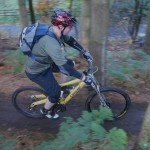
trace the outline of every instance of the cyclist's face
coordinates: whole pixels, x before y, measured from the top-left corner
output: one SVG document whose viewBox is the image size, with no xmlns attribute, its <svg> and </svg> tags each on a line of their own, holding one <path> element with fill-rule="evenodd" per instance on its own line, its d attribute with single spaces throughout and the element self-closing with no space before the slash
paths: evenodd
<svg viewBox="0 0 150 150">
<path fill-rule="evenodd" d="M 68 35 L 71 30 L 72 30 L 73 26 L 69 26 L 65 28 L 63 32 L 63 35 Z"/>
</svg>

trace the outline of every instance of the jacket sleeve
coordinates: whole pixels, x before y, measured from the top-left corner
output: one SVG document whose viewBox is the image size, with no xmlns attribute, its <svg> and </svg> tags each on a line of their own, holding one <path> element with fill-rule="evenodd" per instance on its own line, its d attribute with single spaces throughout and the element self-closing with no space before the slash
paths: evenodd
<svg viewBox="0 0 150 150">
<path fill-rule="evenodd" d="M 76 70 L 73 66 L 69 65 L 67 61 L 64 65 L 58 66 L 60 71 L 61 72 L 66 75 L 68 76 L 72 76 L 76 78 L 81 79 L 82 78 L 82 74 Z"/>
</svg>

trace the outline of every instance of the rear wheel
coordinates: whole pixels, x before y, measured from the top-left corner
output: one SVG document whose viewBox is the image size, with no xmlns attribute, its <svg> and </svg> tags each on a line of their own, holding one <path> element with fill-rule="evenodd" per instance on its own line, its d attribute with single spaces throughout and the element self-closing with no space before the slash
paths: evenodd
<svg viewBox="0 0 150 150">
<path fill-rule="evenodd" d="M 35 95 L 40 95 L 42 94 L 46 96 L 44 97 L 47 97 L 46 93 L 41 89 L 37 87 L 29 86 L 24 86 L 26 87 L 21 87 L 19 88 L 13 93 L 12 98 L 12 102 L 15 108 L 20 112 L 25 115 L 29 117 L 38 118 L 45 117 L 40 113 L 40 109 L 43 108 L 43 104 L 35 106 L 30 105 L 34 102 L 41 100 L 40 98 L 35 98 Z"/>
<path fill-rule="evenodd" d="M 107 104 L 110 108 L 112 111 L 113 117 L 114 119 L 118 119 L 124 116 L 127 112 L 131 103 L 131 102 L 130 98 L 126 92 L 118 88 L 110 87 L 103 87 L 105 88 L 101 88 L 100 93 L 101 91 L 102 96 L 104 96 Z M 94 93 L 88 97 L 86 103 L 86 109 L 90 112 L 95 109 L 99 109 L 99 107 L 101 104 L 101 103 L 97 94 L 98 93 Z"/>
</svg>

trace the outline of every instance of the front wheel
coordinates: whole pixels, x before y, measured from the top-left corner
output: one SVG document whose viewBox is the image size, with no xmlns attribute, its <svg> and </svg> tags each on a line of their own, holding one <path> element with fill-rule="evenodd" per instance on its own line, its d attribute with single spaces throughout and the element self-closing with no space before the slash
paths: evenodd
<svg viewBox="0 0 150 150">
<path fill-rule="evenodd" d="M 43 116 L 40 111 L 41 108 L 43 108 L 43 104 L 38 105 L 34 106 L 32 106 L 32 103 L 42 100 L 40 99 L 42 98 L 38 98 L 35 96 L 40 95 L 44 95 L 42 96 L 47 97 L 46 93 L 41 89 L 39 87 L 27 86 L 26 86 L 18 88 L 13 94 L 12 97 L 12 102 L 14 106 L 18 111 L 26 116 L 35 118 L 39 118 L 43 117 Z"/>
<path fill-rule="evenodd" d="M 100 89 L 100 94 L 101 92 L 102 96 L 105 100 L 107 105 L 108 105 L 112 112 L 113 116 L 114 119 L 118 119 L 124 116 L 127 112 L 131 103 L 131 102 L 130 98 L 126 92 L 118 88 L 110 87 L 104 87 Z M 97 94 L 98 93 L 94 93 L 92 94 L 87 98 L 86 105 L 86 109 L 90 112 L 95 109 L 99 109 L 99 107 L 101 104 L 101 102 Z"/>
</svg>

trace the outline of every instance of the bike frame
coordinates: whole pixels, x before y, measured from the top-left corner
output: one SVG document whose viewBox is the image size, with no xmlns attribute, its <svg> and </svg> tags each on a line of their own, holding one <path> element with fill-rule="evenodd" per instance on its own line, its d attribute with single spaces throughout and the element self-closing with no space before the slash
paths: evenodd
<svg viewBox="0 0 150 150">
<path fill-rule="evenodd" d="M 59 102 L 59 103 L 64 105 L 69 102 L 72 98 L 73 97 L 78 93 L 79 90 L 80 92 L 80 88 L 81 89 L 86 85 L 83 81 L 78 79 L 73 79 L 75 80 L 72 80 L 68 82 L 61 84 L 60 85 L 61 87 L 68 86 L 74 86 L 73 89 L 70 90 L 70 94 L 68 94 L 68 96 L 66 98 L 62 97 Z M 39 95 L 34 95 L 33 97 L 36 99 L 43 99 L 32 103 L 31 106 L 32 107 L 37 106 L 35 105 L 40 105 L 46 103 L 47 99 L 48 98 L 44 95 L 43 94 Z"/>
<path fill-rule="evenodd" d="M 56 111 L 57 112 L 62 112 L 66 110 L 65 104 L 66 105 L 85 85 L 86 87 L 86 82 L 89 81 L 91 89 L 92 87 L 94 91 L 95 92 L 87 94 L 89 96 L 88 97 L 85 103 L 85 107 L 87 111 L 92 112 L 96 107 L 96 109 L 100 106 L 105 107 L 112 110 L 114 120 L 120 118 L 126 114 L 129 108 L 131 102 L 130 98 L 126 92 L 118 88 L 112 87 L 104 87 L 96 80 L 95 76 L 95 72 L 97 72 L 98 68 L 97 66 L 93 67 L 93 61 L 92 59 L 88 59 L 88 66 L 86 70 L 82 72 L 85 76 L 85 82 L 80 79 L 74 79 L 68 82 L 59 85 L 62 87 L 62 91 L 64 88 L 64 95 L 59 98 L 59 100 L 56 105 L 52 108 L 52 113 Z M 12 97 L 12 101 L 14 106 L 17 110 L 25 115 L 30 117 L 39 118 L 44 116 L 41 112 L 40 110 L 47 101 L 48 103 L 48 94 L 45 93 L 47 92 L 43 90 L 38 87 L 28 86 L 23 87 L 19 88 L 13 93 Z M 118 100 L 119 101 L 122 100 L 123 97 L 123 103 L 118 103 L 119 104 L 121 104 L 120 110 L 116 108 Z M 21 101 L 24 101 L 25 96 L 28 101 L 21 103 Z M 109 98 L 110 93 L 113 97 L 112 99 L 111 95 Z M 119 94 L 119 98 L 117 95 L 115 94 Z M 114 103 L 114 105 L 110 105 L 113 104 Z"/>
</svg>

